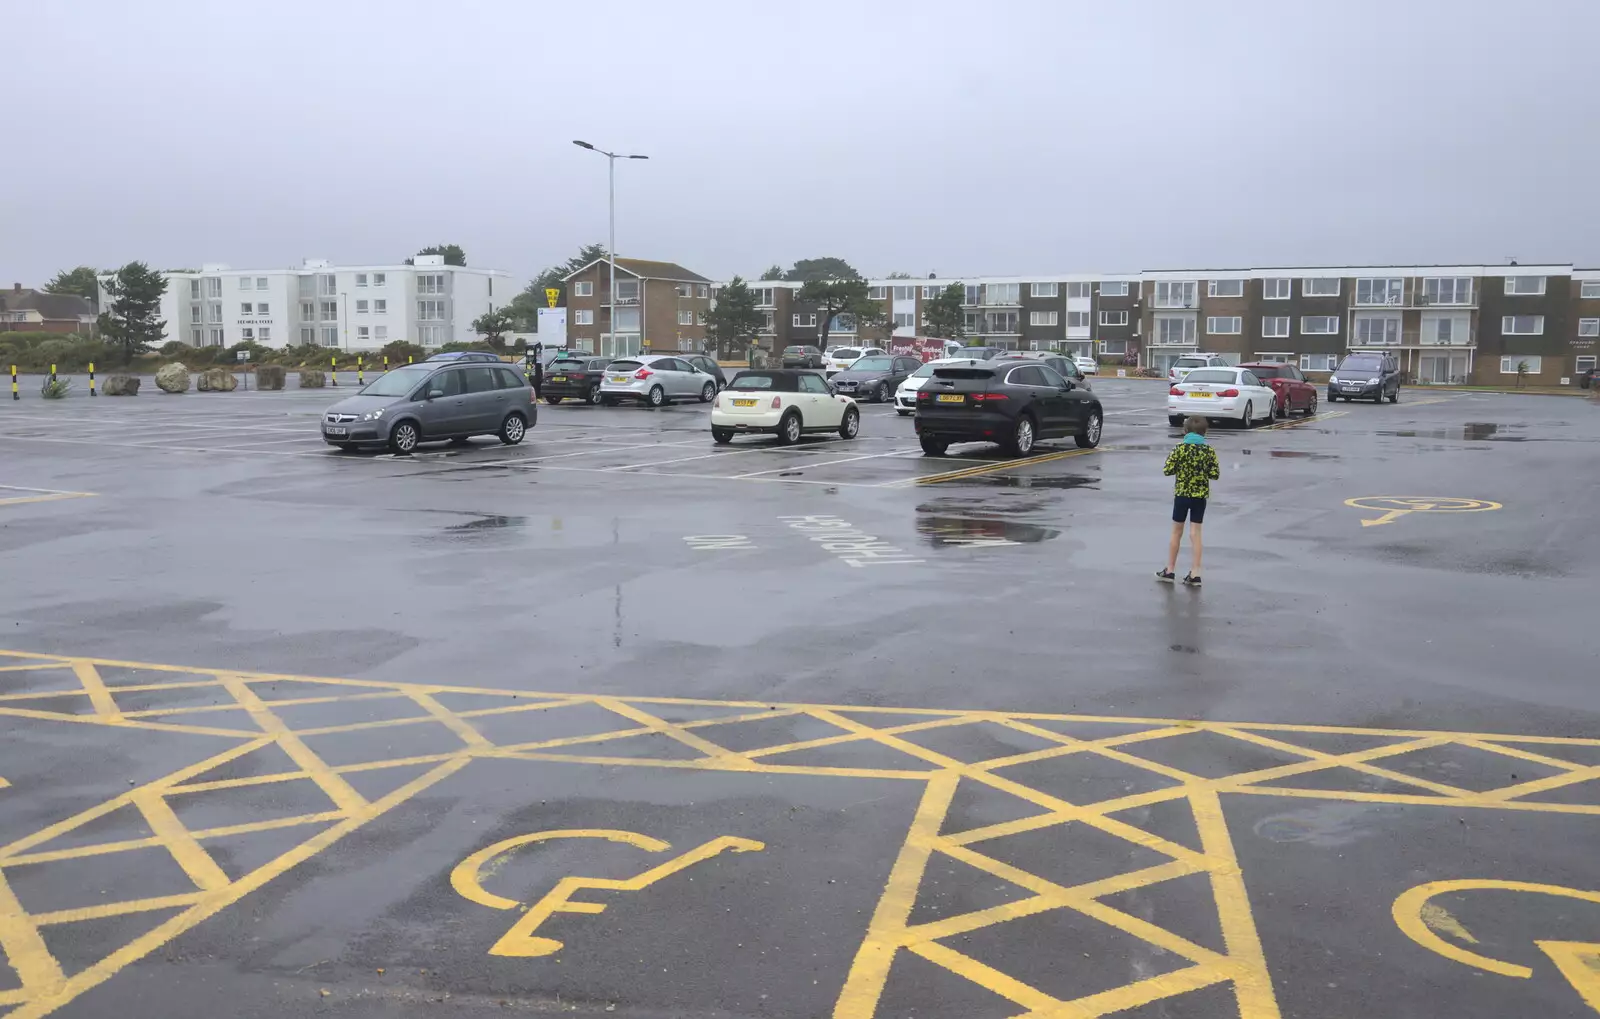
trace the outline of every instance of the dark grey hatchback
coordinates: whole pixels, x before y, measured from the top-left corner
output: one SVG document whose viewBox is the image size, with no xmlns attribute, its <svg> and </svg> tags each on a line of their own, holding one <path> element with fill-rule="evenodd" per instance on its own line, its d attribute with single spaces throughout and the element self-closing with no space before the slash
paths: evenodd
<svg viewBox="0 0 1600 1019">
<path fill-rule="evenodd" d="M 407 365 L 384 374 L 354 395 L 333 405 L 322 415 L 321 430 L 325 442 L 345 450 L 384 444 L 397 453 L 411 453 L 420 442 L 443 440 L 463 441 L 475 435 L 497 435 L 504 444 L 518 444 L 538 419 L 534 391 L 521 374 L 504 364 L 448 361 Z"/>
</svg>

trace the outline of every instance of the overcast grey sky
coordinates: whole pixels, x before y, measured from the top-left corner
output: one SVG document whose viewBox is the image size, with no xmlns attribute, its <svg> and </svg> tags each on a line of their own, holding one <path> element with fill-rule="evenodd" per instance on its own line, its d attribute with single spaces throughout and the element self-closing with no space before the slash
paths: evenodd
<svg viewBox="0 0 1600 1019">
<path fill-rule="evenodd" d="M 0 174 L 0 274 L 32 285 L 73 264 L 279 266 L 318 256 L 346 263 L 393 262 L 428 243 L 460 242 L 471 261 L 528 276 L 606 234 L 605 160 L 569 144 L 574 137 L 652 157 L 617 167 L 620 254 L 672 259 L 719 279 L 808 256 L 841 255 L 866 273 L 997 274 L 1314 263 L 1560 261 L 1600 265 L 1600 127 L 1593 78 L 1600 19 L 1598 0 L 1368 0 L 1192 3 L 1187 0 L 676 2 L 555 3 L 544 0 L 262 0 L 252 4 L 142 0 L 4 0 L 8 55 L 0 65 L 10 141 Z"/>
</svg>

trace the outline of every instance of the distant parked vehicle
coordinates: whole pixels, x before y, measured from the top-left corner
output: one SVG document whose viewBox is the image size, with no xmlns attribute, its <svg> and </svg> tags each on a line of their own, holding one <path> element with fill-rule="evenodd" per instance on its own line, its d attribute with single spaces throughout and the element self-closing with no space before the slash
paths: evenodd
<svg viewBox="0 0 1600 1019">
<path fill-rule="evenodd" d="M 717 392 L 717 384 L 714 377 L 696 368 L 685 359 L 669 355 L 644 355 L 612 361 L 606 368 L 601 387 L 601 401 L 608 406 L 627 399 L 652 408 L 661 407 L 677 399 L 698 398 L 701 403 L 711 402 Z"/>
<path fill-rule="evenodd" d="M 1362 351 L 1355 351 L 1347 354 L 1329 378 L 1327 394 L 1330 404 L 1341 398 L 1348 400 L 1369 399 L 1381 403 L 1386 397 L 1390 403 L 1398 403 L 1402 379 L 1396 359 L 1391 354 Z"/>
<path fill-rule="evenodd" d="M 1276 414 L 1287 417 L 1297 412 L 1304 412 L 1308 417 L 1316 414 L 1318 407 L 1318 395 L 1316 386 L 1307 381 L 1297 366 L 1274 362 L 1242 363 L 1236 367 L 1248 369 L 1262 382 L 1273 390 L 1277 396 Z"/>
<path fill-rule="evenodd" d="M 832 392 L 824 378 L 811 370 L 743 370 L 736 374 L 725 391 L 716 396 L 711 413 L 711 429 L 715 443 L 726 444 L 740 433 L 763 433 L 776 435 L 779 445 L 792 444 L 808 433 L 836 432 L 843 439 L 855 439 L 861 417 L 853 399 Z"/>
<path fill-rule="evenodd" d="M 880 354 L 858 358 L 849 368 L 834 375 L 831 381 L 837 392 L 848 396 L 857 397 L 879 403 L 889 400 L 900 384 L 921 367 L 920 359 L 912 355 L 896 355 Z"/>
<path fill-rule="evenodd" d="M 1209 420 L 1232 419 L 1247 429 L 1257 422 L 1272 423 L 1276 415 L 1277 394 L 1248 369 L 1229 366 L 1195 369 L 1189 372 L 1183 380 L 1172 385 L 1169 391 L 1167 406 L 1169 425 L 1180 428 L 1186 416 L 1201 416 Z"/>
<path fill-rule="evenodd" d="M 1101 440 L 1104 413 L 1096 396 L 1043 364 L 1020 360 L 997 360 L 973 364 L 936 367 L 932 378 L 917 392 L 916 429 L 924 455 L 942 456 L 950 444 L 961 442 L 998 442 L 1010 455 L 1028 456 L 1038 439 L 1072 436 L 1080 448 L 1094 448 Z"/>
<path fill-rule="evenodd" d="M 552 361 L 546 370 L 541 392 L 546 402 L 556 406 L 565 399 L 577 399 L 594 406 L 602 401 L 601 386 L 610 358 L 589 356 L 581 354 L 563 354 Z"/>
<path fill-rule="evenodd" d="M 824 355 L 820 349 L 814 346 L 800 345 L 785 346 L 782 357 L 782 368 L 798 368 L 821 369 L 825 367 Z"/>
<path fill-rule="evenodd" d="M 1080 355 L 1073 358 L 1074 362 L 1082 373 L 1086 375 L 1090 375 L 1097 374 L 1098 368 L 1098 363 L 1094 358 Z"/>
<path fill-rule="evenodd" d="M 447 439 L 461 441 L 475 435 L 497 435 L 505 445 L 519 444 L 538 418 L 534 391 L 519 372 L 504 364 L 482 364 L 479 359 L 450 359 L 401 366 L 378 377 L 357 393 L 333 405 L 322 415 L 321 432 L 325 442 L 348 451 L 364 446 L 387 445 L 394 453 L 409 454 L 422 442 Z"/>
<path fill-rule="evenodd" d="M 1170 382 L 1180 382 L 1192 371 L 1203 368 L 1225 368 L 1230 367 L 1229 363 L 1219 355 L 1194 354 L 1180 356 L 1169 369 L 1168 378 Z"/>
<path fill-rule="evenodd" d="M 719 389 L 727 387 L 727 380 L 722 368 L 715 358 L 704 354 L 697 354 L 693 355 L 683 355 L 683 359 L 697 369 L 710 375 L 716 380 Z"/>
<path fill-rule="evenodd" d="M 466 361 L 503 363 L 501 358 L 496 354 L 485 351 L 449 351 L 436 353 L 427 358 L 425 362 L 455 362 Z"/>
<path fill-rule="evenodd" d="M 857 360 L 864 357 L 877 355 L 885 353 L 881 348 L 871 347 L 835 347 L 825 353 L 824 370 L 829 374 L 846 370 Z"/>
</svg>

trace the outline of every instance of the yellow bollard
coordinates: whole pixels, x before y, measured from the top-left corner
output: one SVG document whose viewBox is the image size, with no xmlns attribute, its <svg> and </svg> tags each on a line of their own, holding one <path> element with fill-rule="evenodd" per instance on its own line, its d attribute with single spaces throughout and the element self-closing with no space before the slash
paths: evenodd
<svg viewBox="0 0 1600 1019">
<path fill-rule="evenodd" d="M 387 355 L 383 355 L 383 370 L 385 375 L 389 369 L 388 359 Z"/>
<path fill-rule="evenodd" d="M 57 380 L 57 371 L 56 366 L 53 362 L 50 366 L 50 382 L 54 384 Z"/>
<path fill-rule="evenodd" d="M 413 363 L 414 359 L 413 355 L 408 355 L 408 364 L 409 364 Z"/>
<path fill-rule="evenodd" d="M 363 355 L 358 355 L 357 361 L 358 375 L 358 387 L 364 387 L 364 376 Z"/>
<path fill-rule="evenodd" d="M 337 357 L 330 357 L 330 372 L 331 384 L 334 388 L 338 386 L 337 379 Z"/>
<path fill-rule="evenodd" d="M 89 385 L 89 392 L 91 397 L 96 396 L 95 373 L 94 362 L 88 363 Z"/>
<path fill-rule="evenodd" d="M 10 366 L 11 392 L 13 400 L 20 400 L 18 385 L 18 367 L 14 364 Z"/>
</svg>

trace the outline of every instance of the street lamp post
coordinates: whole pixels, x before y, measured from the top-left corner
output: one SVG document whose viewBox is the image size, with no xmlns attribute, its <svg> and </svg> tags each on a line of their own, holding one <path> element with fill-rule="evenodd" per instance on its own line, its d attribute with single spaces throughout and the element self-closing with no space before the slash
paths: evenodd
<svg viewBox="0 0 1600 1019">
<path fill-rule="evenodd" d="M 600 154 L 608 158 L 608 252 L 609 272 L 608 295 L 608 328 L 612 336 L 613 353 L 619 353 L 615 350 L 616 336 L 616 285 L 615 272 L 616 268 L 615 221 L 615 162 L 618 158 L 647 160 L 648 156 L 637 154 L 621 154 L 600 149 L 587 141 L 573 140 L 574 145 Z"/>
</svg>

